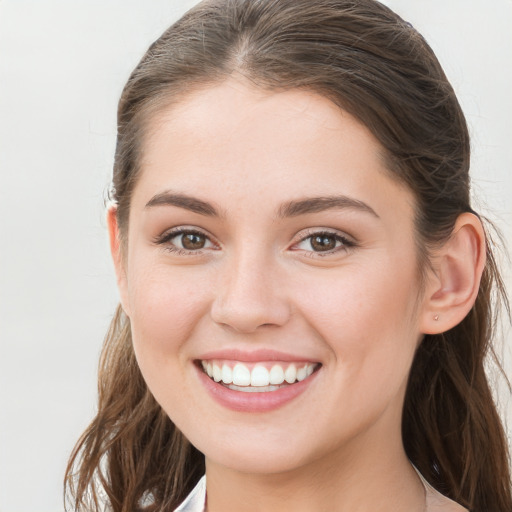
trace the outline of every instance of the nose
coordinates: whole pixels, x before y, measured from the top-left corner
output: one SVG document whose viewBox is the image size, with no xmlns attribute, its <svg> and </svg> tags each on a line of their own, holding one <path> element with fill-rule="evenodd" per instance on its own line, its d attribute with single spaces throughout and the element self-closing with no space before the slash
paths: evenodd
<svg viewBox="0 0 512 512">
<path fill-rule="evenodd" d="M 225 262 L 225 266 L 219 276 L 219 283 L 211 309 L 211 316 L 214 322 L 230 328 L 237 332 L 250 333 L 257 331 L 260 327 L 281 326 L 286 324 L 290 317 L 290 304 L 286 298 L 282 281 L 282 270 L 270 257 L 247 252 Z"/>
</svg>

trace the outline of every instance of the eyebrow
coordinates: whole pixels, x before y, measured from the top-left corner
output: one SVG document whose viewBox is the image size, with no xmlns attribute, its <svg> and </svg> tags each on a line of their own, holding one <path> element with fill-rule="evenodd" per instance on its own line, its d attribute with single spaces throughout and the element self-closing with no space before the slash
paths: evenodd
<svg viewBox="0 0 512 512">
<path fill-rule="evenodd" d="M 335 209 L 351 209 L 361 211 L 372 215 L 377 218 L 381 217 L 368 205 L 362 201 L 343 195 L 335 196 L 322 196 L 293 200 L 283 204 L 277 211 L 277 216 L 281 218 L 292 217 Z M 211 217 L 221 217 L 218 211 L 212 204 L 189 195 L 169 191 L 165 191 L 152 197 L 145 206 L 145 208 L 150 208 L 158 206 L 175 206 L 181 208 L 203 215 Z"/>
<path fill-rule="evenodd" d="M 203 215 L 213 217 L 220 217 L 219 213 L 215 207 L 209 203 L 185 194 L 177 193 L 166 191 L 153 196 L 145 206 L 145 208 L 151 208 L 157 206 L 175 206 Z"/>
<path fill-rule="evenodd" d="M 343 195 L 335 196 L 322 196 L 290 201 L 281 206 L 278 211 L 278 217 L 293 217 L 311 213 L 315 213 L 333 209 L 351 209 L 369 213 L 377 218 L 381 217 L 367 204 L 362 201 Z"/>
</svg>

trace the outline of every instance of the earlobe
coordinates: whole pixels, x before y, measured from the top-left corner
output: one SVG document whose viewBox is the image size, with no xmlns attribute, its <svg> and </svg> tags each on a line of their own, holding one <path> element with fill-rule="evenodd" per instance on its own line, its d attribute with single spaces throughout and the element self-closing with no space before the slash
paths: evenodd
<svg viewBox="0 0 512 512">
<path fill-rule="evenodd" d="M 122 250 L 122 246 L 118 223 L 117 220 L 117 206 L 110 206 L 107 211 L 107 225 L 109 233 L 109 243 L 115 271 L 118 288 L 120 296 L 121 304 L 125 313 L 129 316 L 127 294 L 127 280 Z"/>
<path fill-rule="evenodd" d="M 471 309 L 478 293 L 481 276 L 485 265 L 486 255 L 485 235 L 481 221 L 474 214 L 464 213 L 459 216 L 456 222 L 451 236 L 435 254 L 433 258 L 433 271 L 427 281 L 424 306 L 422 314 L 421 331 L 425 334 L 435 334 L 447 331 L 461 322 Z"/>
</svg>

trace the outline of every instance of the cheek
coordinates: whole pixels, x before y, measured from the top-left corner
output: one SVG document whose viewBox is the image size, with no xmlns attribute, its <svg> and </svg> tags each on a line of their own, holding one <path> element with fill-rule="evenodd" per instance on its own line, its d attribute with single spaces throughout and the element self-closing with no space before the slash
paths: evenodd
<svg viewBox="0 0 512 512">
<path fill-rule="evenodd" d="M 342 270 L 338 276 L 327 275 L 302 282 L 303 293 L 294 292 L 301 297 L 299 307 L 308 321 L 329 347 L 336 363 L 343 366 L 344 370 L 340 375 L 349 386 L 382 381 L 391 382 L 406 378 L 415 350 L 419 334 L 415 304 L 416 298 L 415 271 L 410 262 L 403 266 L 384 260 L 381 266 L 352 266 L 348 271 Z"/>
<path fill-rule="evenodd" d="M 188 273 L 162 265 L 158 265 L 146 266 L 144 272 L 133 272 L 129 284 L 129 295 L 132 314 L 130 318 L 134 347 L 141 369 L 148 364 L 168 365 L 178 358 L 186 358 L 184 349 L 185 343 L 208 310 L 208 287 L 204 286 L 204 281 L 199 276 L 195 278 Z"/>
<path fill-rule="evenodd" d="M 185 272 L 173 271 L 168 267 L 156 266 L 142 273 L 134 273 L 129 287 L 132 314 L 130 318 L 134 351 L 140 370 L 149 389 L 157 401 L 177 425 L 183 425 L 188 432 L 186 417 L 189 407 L 195 400 L 190 383 L 191 346 L 189 342 L 208 309 L 208 301 L 204 290 L 194 285 L 195 281 Z"/>
<path fill-rule="evenodd" d="M 375 330 L 392 329 L 408 326 L 414 319 L 414 307 L 417 290 L 415 271 L 410 261 L 394 262 L 386 260 L 379 262 L 377 257 L 369 265 L 363 261 L 338 270 L 319 273 L 304 274 L 300 280 L 289 278 L 297 283 L 291 293 L 294 297 L 300 297 L 301 309 L 309 314 L 311 321 L 325 326 L 332 325 L 334 330 L 339 323 L 340 334 L 347 329 L 365 333 Z"/>
</svg>

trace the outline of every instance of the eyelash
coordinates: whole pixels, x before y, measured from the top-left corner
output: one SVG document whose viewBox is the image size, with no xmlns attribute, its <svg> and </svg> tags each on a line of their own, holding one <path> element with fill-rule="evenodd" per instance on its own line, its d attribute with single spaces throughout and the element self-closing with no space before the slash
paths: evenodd
<svg viewBox="0 0 512 512">
<path fill-rule="evenodd" d="M 347 251 L 358 245 L 353 241 L 337 232 L 326 230 L 318 230 L 312 229 L 305 232 L 298 241 L 292 245 L 291 250 L 296 251 L 301 250 L 293 248 L 313 237 L 333 237 L 336 243 L 342 244 L 330 250 L 324 251 L 305 250 L 305 255 L 312 258 L 324 257 L 332 255 L 342 251 Z M 207 242 L 211 244 L 215 247 L 216 245 L 207 234 L 195 228 L 179 227 L 166 232 L 154 240 L 155 244 L 164 246 L 165 250 L 181 256 L 196 256 L 204 254 L 203 248 L 195 250 L 189 250 L 177 247 L 171 243 L 171 240 L 185 234 L 190 235 L 198 235 L 205 238 Z"/>
<path fill-rule="evenodd" d="M 189 250 L 180 248 L 171 243 L 171 240 L 185 234 L 190 235 L 198 235 L 205 238 L 210 244 L 215 245 L 211 240 L 211 237 L 205 233 L 195 228 L 179 227 L 166 232 L 154 240 L 155 244 L 164 246 L 165 250 L 178 255 L 190 256 L 200 255 L 204 253 L 204 250 L 200 249 L 196 250 Z"/>
<path fill-rule="evenodd" d="M 340 252 L 345 252 L 357 246 L 356 243 L 352 240 L 336 231 L 311 229 L 304 232 L 299 241 L 294 244 L 293 243 L 292 250 L 301 250 L 293 248 L 310 239 L 310 245 L 311 241 L 314 237 L 333 237 L 336 243 L 340 242 L 339 246 L 327 251 L 305 251 L 305 255 L 312 258 L 327 257 Z"/>
</svg>

